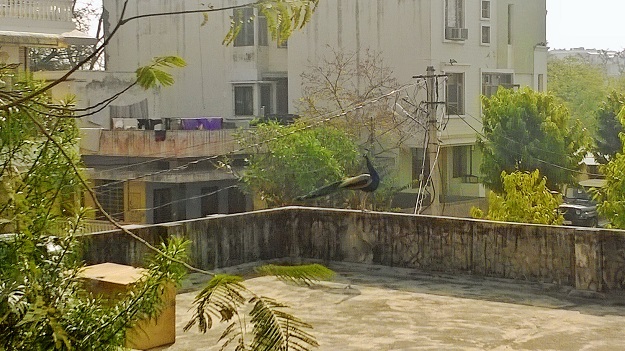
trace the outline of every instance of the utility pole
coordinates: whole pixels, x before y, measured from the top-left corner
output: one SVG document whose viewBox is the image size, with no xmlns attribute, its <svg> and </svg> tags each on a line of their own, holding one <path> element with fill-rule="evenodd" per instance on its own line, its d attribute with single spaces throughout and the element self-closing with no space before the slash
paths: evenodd
<svg viewBox="0 0 625 351">
<path fill-rule="evenodd" d="M 433 190 L 430 206 L 432 215 L 441 215 L 440 202 L 440 196 L 442 192 L 442 184 L 440 176 L 440 169 L 438 165 L 438 159 L 440 148 L 438 136 L 437 105 L 438 105 L 437 96 L 437 90 L 438 86 L 437 81 L 438 78 L 435 74 L 435 70 L 433 66 L 428 66 L 426 71 L 427 95 L 428 135 L 428 148 L 430 175 L 431 182 Z"/>
<path fill-rule="evenodd" d="M 447 75 L 436 75 L 435 70 L 433 66 L 428 66 L 426 72 L 426 76 L 416 76 L 412 78 L 421 78 L 426 80 L 427 92 L 427 99 L 426 103 L 427 109 L 427 129 L 425 138 L 427 143 L 427 152 L 429 163 L 423 166 L 429 167 L 429 181 L 424 184 L 423 188 L 427 187 L 427 183 L 430 183 L 432 187 L 430 203 L 429 207 L 432 215 L 442 215 L 440 203 L 440 197 L 442 193 L 442 184 L 440 170 L 438 165 L 440 150 L 438 130 L 437 109 L 438 105 L 445 102 L 437 101 L 438 95 L 438 79 Z M 418 214 L 422 208 L 423 196 L 420 185 L 420 191 L 415 208 L 415 214 Z"/>
</svg>

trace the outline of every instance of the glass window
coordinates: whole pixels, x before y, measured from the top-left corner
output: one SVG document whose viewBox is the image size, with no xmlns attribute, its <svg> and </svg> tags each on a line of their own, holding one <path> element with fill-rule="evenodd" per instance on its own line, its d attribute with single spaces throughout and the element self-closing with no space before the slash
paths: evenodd
<svg viewBox="0 0 625 351">
<path fill-rule="evenodd" d="M 446 27 L 455 28 L 464 28 L 464 0 L 446 0 L 445 17 L 446 15 Z"/>
<path fill-rule="evenodd" d="M 234 21 L 240 26 L 238 34 L 234 41 L 234 47 L 243 46 L 254 46 L 254 9 L 250 7 L 248 8 L 236 9 L 234 12 Z"/>
<path fill-rule="evenodd" d="M 472 173 L 472 159 L 471 146 L 453 146 L 453 177 L 458 178 L 470 176 Z"/>
<path fill-rule="evenodd" d="M 465 26 L 464 5 L 464 0 L 445 0 L 445 40 L 463 41 L 468 39 L 468 30 Z"/>
<path fill-rule="evenodd" d="M 500 86 L 509 89 L 514 87 L 513 82 L 513 73 L 482 73 L 482 94 L 488 97 L 495 95 Z"/>
<path fill-rule="evenodd" d="M 491 15 L 491 5 L 490 1 L 482 1 L 481 4 L 481 18 L 484 19 L 490 19 Z"/>
<path fill-rule="evenodd" d="M 490 44 L 491 40 L 491 35 L 490 26 L 485 26 L 485 25 L 481 27 L 481 43 L 484 44 Z"/>
<path fill-rule="evenodd" d="M 235 86 L 234 89 L 235 111 L 235 115 L 240 116 L 252 116 L 254 113 L 254 102 L 253 93 L 254 91 L 253 86 Z"/>
<path fill-rule="evenodd" d="M 452 73 L 448 75 L 447 86 L 447 104 L 446 102 L 447 109 L 447 113 L 451 115 L 460 115 L 464 114 L 464 73 Z"/>
</svg>

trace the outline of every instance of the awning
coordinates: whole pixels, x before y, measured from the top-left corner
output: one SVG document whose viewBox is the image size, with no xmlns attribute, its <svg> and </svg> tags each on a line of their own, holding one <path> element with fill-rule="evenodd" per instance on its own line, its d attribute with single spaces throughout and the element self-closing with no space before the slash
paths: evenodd
<svg viewBox="0 0 625 351">
<path fill-rule="evenodd" d="M 63 47 L 67 47 L 71 45 L 90 45 L 95 44 L 97 40 L 85 33 L 75 30 L 67 32 L 61 33 L 21 32 L 22 31 L 0 31 L 0 44 L 14 44 L 24 46 Z"/>
</svg>

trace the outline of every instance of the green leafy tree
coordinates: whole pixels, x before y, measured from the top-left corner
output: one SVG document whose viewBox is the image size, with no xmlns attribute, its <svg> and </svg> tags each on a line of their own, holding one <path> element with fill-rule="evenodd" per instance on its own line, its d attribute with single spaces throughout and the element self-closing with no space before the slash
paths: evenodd
<svg viewBox="0 0 625 351">
<path fill-rule="evenodd" d="M 184 258 L 183 244 L 178 242 L 162 248 L 164 256 L 156 255 L 151 262 L 145 278 L 134 288 L 133 293 L 122 297 L 113 304 L 93 298 L 87 293 L 78 275 L 81 266 L 80 253 L 81 247 L 75 239 L 87 210 L 80 207 L 80 195 L 84 186 L 77 149 L 78 131 L 70 109 L 71 99 L 54 104 L 44 95 L 37 95 L 14 108 L 0 112 L 0 218 L 0 274 L 0 343 L 2 350 L 115 350 L 124 345 L 125 331 L 139 320 L 156 314 L 161 306 L 159 287 L 169 283 L 177 284 L 184 272 L 173 262 L 164 257 Z M 0 90 L 0 98 L 38 89 L 37 84 L 27 81 L 14 84 L 12 91 Z"/>
<path fill-rule="evenodd" d="M 613 90 L 602 103 L 596 114 L 595 151 L 594 153 L 596 158 L 600 163 L 604 164 L 615 157 L 618 152 L 622 151 L 622 143 L 619 134 L 623 132 L 623 127 L 619 119 L 619 114 L 625 105 L 625 94 Z"/>
<path fill-rule="evenodd" d="M 562 224 L 563 219 L 562 215 L 558 213 L 558 207 L 562 202 L 561 194 L 552 194 L 546 184 L 546 177 L 541 177 L 538 170 L 531 172 L 521 172 L 517 171 L 510 174 L 502 171 L 501 175 L 503 186 L 503 192 L 500 194 L 490 191 L 489 196 L 489 209 L 486 215 L 479 209 L 473 207 L 472 212 L 473 217 L 497 221 L 557 225 Z"/>
<path fill-rule="evenodd" d="M 98 57 L 120 27 L 138 18 L 193 13 L 207 13 L 247 6 L 256 6 L 268 19 L 272 35 L 286 39 L 292 31 L 308 22 L 319 0 L 262 0 L 225 8 L 207 7 L 203 9 L 178 13 L 158 13 L 126 17 L 127 0 L 122 3 L 122 16 L 106 38 L 59 79 L 48 84 L 18 83 L 0 85 L 0 228 L 3 234 L 0 239 L 0 350 L 118 350 L 123 347 L 126 330 L 140 319 L 156 315 L 159 311 L 161 287 L 165 284 L 178 282 L 187 269 L 195 269 L 185 263 L 184 243 L 174 239 L 160 248 L 152 246 L 108 217 L 125 233 L 152 249 L 154 256 L 143 279 L 127 294 L 112 304 L 90 296 L 78 278 L 81 246 L 75 238 L 87 210 L 80 208 L 79 195 L 85 189 L 103 211 L 93 193 L 80 173 L 79 156 L 76 151 L 77 131 L 74 117 L 89 115 L 91 109 L 75 109 L 71 100 L 58 103 L 51 102 L 47 94 L 50 89 L 64 81 L 74 72 Z M 304 333 L 305 323 L 281 311 L 282 305 L 265 297 L 254 297 L 253 322 L 256 345 L 271 345 L 270 349 L 307 349 L 316 345 L 313 338 Z M 146 88 L 171 85 L 174 81 L 165 68 L 184 66 L 184 61 L 175 57 L 160 57 L 148 66 L 137 69 L 137 84 Z M 239 24 L 233 22 L 224 42 L 235 34 Z M 14 67 L 0 66 L 0 81 Z M 90 108 L 99 108 L 113 101 L 121 93 Z M 280 330 L 284 338 L 276 341 L 272 332 Z M 310 347 L 294 345 L 291 340 L 298 340 Z"/>
<path fill-rule="evenodd" d="M 595 198 L 598 203 L 598 210 L 600 214 L 610 221 L 608 226 L 614 228 L 625 229 L 625 145 L 624 147 L 625 135 L 621 132 L 619 135 L 621 142 L 621 150 L 612 157 L 605 165 L 601 166 L 601 172 L 605 175 L 606 183 L 604 187 L 600 189 L 595 189 Z M 620 122 L 622 129 L 625 125 L 625 110 L 622 109 L 617 116 Z"/>
<path fill-rule="evenodd" d="M 248 166 L 242 179 L 252 194 L 257 194 L 270 206 L 281 206 L 293 203 L 295 198 L 325 184 L 342 178 L 357 171 L 362 162 L 359 156 L 357 145 L 349 135 L 337 128 L 326 126 L 311 127 L 299 122 L 289 126 L 282 126 L 275 123 L 261 124 L 256 128 L 239 136 L 239 142 L 245 146 L 257 145 L 249 160 Z"/>
<path fill-rule="evenodd" d="M 548 62 L 548 89 L 550 93 L 562 101 L 571 113 L 571 118 L 580 120 L 585 128 L 592 132 L 595 132 L 595 121 L 593 117 L 595 112 L 599 107 L 600 103 L 608 93 L 608 79 L 604 69 L 600 66 L 589 63 L 577 58 L 571 57 L 562 59 L 550 58 Z"/>
<path fill-rule="evenodd" d="M 551 189 L 558 189 L 561 185 L 575 182 L 576 173 L 588 147 L 588 138 L 585 131 L 579 123 L 569 124 L 570 120 L 568 110 L 550 95 L 533 91 L 527 87 L 516 91 L 500 88 L 495 96 L 482 98 L 484 136 L 477 141 L 484 157 L 480 169 L 483 175 L 483 183 L 498 194 L 503 191 L 501 172 L 511 173 L 515 171 L 533 171 L 538 169 L 547 179 L 547 186 Z"/>
</svg>

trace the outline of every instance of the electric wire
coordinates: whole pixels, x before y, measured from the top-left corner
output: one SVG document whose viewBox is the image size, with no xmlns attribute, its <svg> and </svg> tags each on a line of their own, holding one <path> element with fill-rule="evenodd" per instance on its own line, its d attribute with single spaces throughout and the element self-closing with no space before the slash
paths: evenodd
<svg viewBox="0 0 625 351">
<path fill-rule="evenodd" d="M 284 134 L 280 135 L 248 145 L 242 146 L 226 153 L 202 157 L 173 168 L 160 170 L 128 178 L 118 181 L 109 183 L 104 186 L 111 186 L 131 181 L 138 180 L 177 171 L 185 170 L 190 166 L 199 164 L 205 162 L 219 159 L 219 158 L 231 156 L 251 149 L 263 146 L 269 143 L 289 136 L 324 124 L 338 118 L 343 117 L 352 112 L 360 110 L 367 106 L 412 87 L 415 84 L 407 84 L 389 92 L 355 105 L 341 112 L 334 112 L 327 117 L 317 117 L 315 121 L 307 125 Z"/>
</svg>

